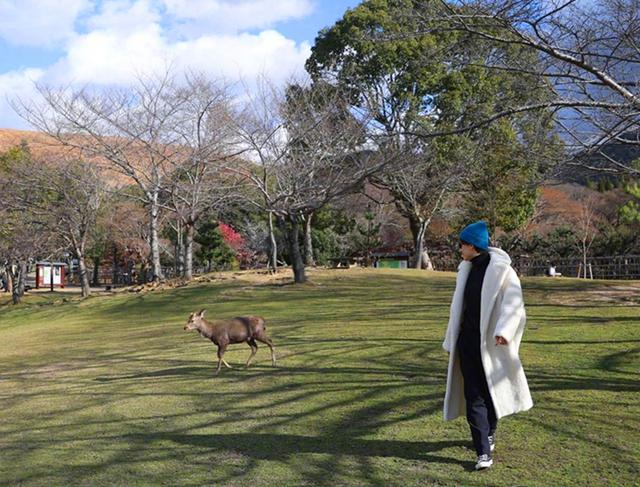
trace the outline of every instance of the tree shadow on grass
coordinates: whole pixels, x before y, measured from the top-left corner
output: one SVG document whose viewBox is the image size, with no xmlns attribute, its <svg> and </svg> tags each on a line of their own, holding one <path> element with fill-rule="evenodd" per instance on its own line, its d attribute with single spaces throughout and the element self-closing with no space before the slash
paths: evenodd
<svg viewBox="0 0 640 487">
<path fill-rule="evenodd" d="M 565 345 L 572 346 L 586 344 L 602 345 L 605 344 L 629 344 L 640 343 L 640 340 L 620 340 L 614 339 L 592 340 L 533 340 L 525 339 L 522 341 L 528 344 L 553 345 Z"/>
<path fill-rule="evenodd" d="M 98 382 L 110 382 L 123 380 L 151 378 L 174 377 L 189 375 L 195 375 L 200 376 L 211 375 L 212 366 L 206 367 L 175 367 L 140 373 L 114 376 L 100 377 L 96 377 L 94 380 Z"/>
<path fill-rule="evenodd" d="M 147 441 L 168 440 L 181 444 L 221 451 L 234 451 L 254 459 L 283 461 L 288 457 L 304 453 L 336 455 L 346 455 L 360 457 L 391 457 L 409 460 L 418 460 L 460 465 L 466 468 L 474 464 L 470 462 L 433 454 L 443 449 L 467 446 L 468 442 L 457 440 L 426 442 L 422 441 L 416 442 L 392 440 L 379 440 L 355 438 L 340 436 L 307 436 L 283 434 L 259 434 L 247 433 L 225 434 L 186 434 L 169 432 L 127 436 L 136 441 Z"/>
<path fill-rule="evenodd" d="M 152 378 L 172 378 L 190 376 L 206 379 L 225 378 L 232 378 L 239 381 L 253 378 L 277 375 L 304 375 L 317 374 L 324 376 L 335 374 L 346 375 L 389 376 L 395 379 L 400 378 L 417 382 L 421 382 L 423 378 L 417 371 L 411 368 L 395 369 L 388 369 L 372 367 L 295 367 L 263 365 L 256 364 L 248 368 L 238 365 L 231 370 L 223 369 L 219 375 L 214 375 L 216 364 L 212 362 L 209 366 L 201 366 L 173 367 L 131 374 L 95 377 L 96 382 L 112 382 L 126 380 Z M 430 379 L 433 374 L 425 375 L 424 383 L 430 383 L 434 381 Z M 443 381 L 442 371 L 438 371 L 437 377 Z M 417 369 L 420 373 L 423 369 Z"/>
<path fill-rule="evenodd" d="M 93 379 L 97 382 L 112 382 L 124 380 L 170 378 L 189 376 L 205 379 L 217 379 L 215 378 L 242 380 L 260 378 L 266 378 L 276 375 L 304 376 L 317 375 L 324 377 L 331 375 L 351 375 L 362 377 L 365 382 L 372 376 L 388 377 L 416 382 L 433 383 L 434 377 L 443 382 L 446 378 L 442 369 L 426 369 L 422 367 L 407 365 L 401 368 L 388 368 L 371 366 L 365 367 L 348 367 L 342 366 L 328 367 L 306 366 L 292 367 L 281 364 L 275 367 L 267 363 L 263 364 L 253 364 L 248 368 L 243 365 L 233 365 L 233 369 L 229 370 L 223 367 L 219 375 L 215 375 L 216 361 L 200 366 L 185 366 L 171 367 L 132 374 L 100 376 Z"/>
<path fill-rule="evenodd" d="M 620 392 L 640 392 L 640 384 L 637 380 L 622 378 L 609 377 L 607 378 L 583 376 L 574 376 L 563 374 L 554 374 L 537 371 L 527 371 L 527 377 L 531 391 L 538 391 L 581 390 L 586 390 Z"/>
</svg>

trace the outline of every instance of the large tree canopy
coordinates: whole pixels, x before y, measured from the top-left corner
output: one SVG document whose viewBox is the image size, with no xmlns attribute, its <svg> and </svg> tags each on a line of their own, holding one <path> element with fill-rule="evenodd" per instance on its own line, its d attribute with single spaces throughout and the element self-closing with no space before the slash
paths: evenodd
<svg viewBox="0 0 640 487">
<path fill-rule="evenodd" d="M 514 45 L 495 46 L 480 42 L 464 43 L 464 35 L 454 30 L 417 33 L 424 19 L 414 14 L 418 10 L 426 16 L 432 8 L 434 16 L 439 10 L 438 2 L 368 0 L 346 14 L 335 25 L 320 32 L 306 66 L 313 80 L 336 84 L 349 93 L 354 112 L 368 116 L 369 133 L 381 140 L 376 149 L 384 156 L 393 156 L 405 164 L 390 166 L 375 178 L 375 183 L 385 187 L 394 195 L 398 209 L 410 222 L 417 256 L 421 255 L 425 230 L 432 218 L 458 192 L 473 193 L 474 198 L 456 198 L 462 216 L 487 218 L 494 225 L 510 229 L 523 223 L 532 211 L 536 196 L 535 187 L 548 167 L 548 148 L 558 146 L 550 131 L 550 115 L 544 112 L 516 114 L 488 128 L 480 122 L 502 110 L 503 105 L 541 102 L 551 96 L 546 87 L 535 76 L 483 69 L 484 65 L 495 57 L 527 59 L 532 66 L 538 62 L 537 55 Z M 477 191 L 478 182 L 486 182 L 488 174 L 492 178 L 488 186 L 496 190 L 482 193 Z M 478 124 L 475 130 L 467 129 Z"/>
</svg>

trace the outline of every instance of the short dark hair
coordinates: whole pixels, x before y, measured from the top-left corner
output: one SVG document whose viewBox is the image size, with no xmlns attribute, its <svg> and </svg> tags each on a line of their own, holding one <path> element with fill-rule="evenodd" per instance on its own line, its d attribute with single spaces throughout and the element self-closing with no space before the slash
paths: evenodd
<svg viewBox="0 0 640 487">
<path fill-rule="evenodd" d="M 489 251 L 486 249 L 480 249 L 474 245 L 466 241 L 461 239 L 460 241 L 460 245 L 467 245 L 472 246 L 475 250 L 475 251 L 479 253 L 483 253 Z"/>
</svg>

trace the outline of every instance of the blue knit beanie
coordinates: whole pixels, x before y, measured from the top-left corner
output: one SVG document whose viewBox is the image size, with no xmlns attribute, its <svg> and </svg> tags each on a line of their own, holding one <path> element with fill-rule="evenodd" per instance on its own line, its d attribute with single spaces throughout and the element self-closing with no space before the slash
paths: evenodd
<svg viewBox="0 0 640 487">
<path fill-rule="evenodd" d="M 482 221 L 478 221 L 469 225 L 463 229 L 460 235 L 460 239 L 465 242 L 471 244 L 480 250 L 486 250 L 489 245 L 489 234 L 486 222 Z"/>
</svg>

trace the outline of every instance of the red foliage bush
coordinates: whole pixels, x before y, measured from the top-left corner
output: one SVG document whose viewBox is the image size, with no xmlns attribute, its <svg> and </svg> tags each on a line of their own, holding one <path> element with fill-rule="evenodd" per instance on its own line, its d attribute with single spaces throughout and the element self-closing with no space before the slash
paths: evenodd
<svg viewBox="0 0 640 487">
<path fill-rule="evenodd" d="M 251 254 L 243 237 L 228 224 L 221 222 L 219 224 L 219 229 L 225 243 L 232 248 L 235 253 L 241 268 L 245 268 L 249 266 L 251 262 Z"/>
</svg>

